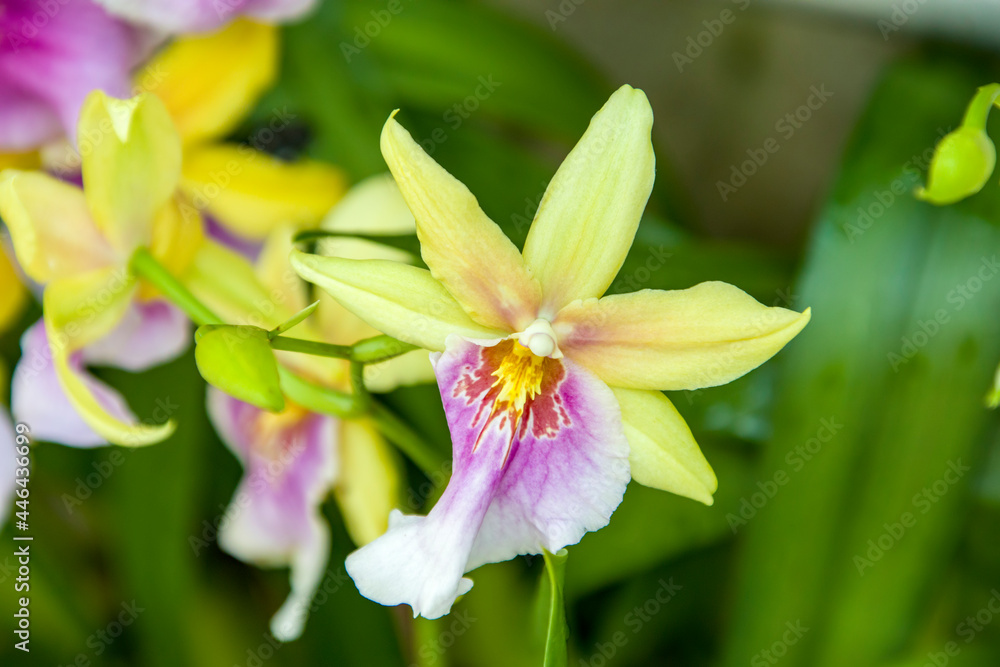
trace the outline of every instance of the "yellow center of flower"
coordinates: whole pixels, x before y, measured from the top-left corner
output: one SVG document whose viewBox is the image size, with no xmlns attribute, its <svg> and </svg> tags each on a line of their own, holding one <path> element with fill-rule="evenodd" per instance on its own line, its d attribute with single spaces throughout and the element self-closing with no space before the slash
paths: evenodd
<svg viewBox="0 0 1000 667">
<path fill-rule="evenodd" d="M 540 393 L 543 376 L 543 367 L 544 357 L 539 356 L 519 343 L 514 343 L 510 352 L 504 357 L 499 366 L 492 374 L 496 379 L 491 388 L 498 390 L 494 410 L 511 410 L 519 417 L 526 403 Z"/>
</svg>

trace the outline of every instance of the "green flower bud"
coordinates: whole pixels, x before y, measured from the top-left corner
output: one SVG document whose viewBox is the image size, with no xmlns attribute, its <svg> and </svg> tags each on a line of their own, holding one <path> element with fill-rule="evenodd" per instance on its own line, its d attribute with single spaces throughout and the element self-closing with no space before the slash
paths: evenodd
<svg viewBox="0 0 1000 667">
<path fill-rule="evenodd" d="M 274 413 L 284 409 L 284 398 L 280 386 L 277 362 L 268 340 L 268 331 L 257 327 L 228 325 L 206 325 L 197 329 L 195 356 L 199 372 L 208 383 L 238 399 Z"/>
<path fill-rule="evenodd" d="M 996 149 L 984 130 L 964 126 L 947 134 L 936 147 L 929 171 L 927 188 L 918 188 L 916 197 L 934 204 L 941 205 L 955 203 L 977 192 L 985 185 L 993 171 L 996 160 Z"/>
</svg>

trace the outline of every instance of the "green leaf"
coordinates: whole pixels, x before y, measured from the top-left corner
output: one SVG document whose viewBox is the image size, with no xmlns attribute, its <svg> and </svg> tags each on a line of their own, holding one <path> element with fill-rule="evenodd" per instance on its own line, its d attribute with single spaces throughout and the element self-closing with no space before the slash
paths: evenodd
<svg viewBox="0 0 1000 667">
<path fill-rule="evenodd" d="M 544 618 L 544 667 L 566 667 L 568 659 L 568 629 L 566 619 L 564 586 L 566 562 L 568 558 L 568 551 L 564 548 L 555 554 L 543 551 L 545 574 L 541 583 L 541 599 L 548 611 Z"/>
<path fill-rule="evenodd" d="M 195 356 L 198 368 L 203 378 L 210 384 L 238 399 L 264 409 L 276 412 L 284 409 L 284 399 L 280 386 L 277 362 L 270 345 L 267 331 L 258 327 L 239 325 L 204 325 L 197 330 Z"/>
<path fill-rule="evenodd" d="M 957 546 L 973 474 L 957 475 L 951 466 L 973 465 L 983 450 L 983 435 L 994 418 L 981 404 L 1000 353 L 1000 280 L 996 279 L 1000 193 L 993 187 L 957 206 L 935 207 L 913 198 L 912 189 L 920 179 L 921 155 L 928 155 L 941 130 L 955 123 L 977 82 L 995 77 L 978 58 L 974 66 L 939 57 L 894 65 L 879 86 L 845 156 L 844 168 L 820 217 L 798 293 L 802 305 L 814 308 L 811 325 L 782 353 L 772 439 L 762 460 L 761 480 L 783 469 L 789 479 L 746 528 L 732 618 L 721 665 L 736 667 L 779 639 L 785 622 L 800 622 L 810 630 L 782 656 L 783 667 L 824 667 L 878 664 L 919 637 L 918 619 L 942 582 L 940 575 Z M 918 495 L 944 478 L 954 481 L 931 503 Z"/>
</svg>

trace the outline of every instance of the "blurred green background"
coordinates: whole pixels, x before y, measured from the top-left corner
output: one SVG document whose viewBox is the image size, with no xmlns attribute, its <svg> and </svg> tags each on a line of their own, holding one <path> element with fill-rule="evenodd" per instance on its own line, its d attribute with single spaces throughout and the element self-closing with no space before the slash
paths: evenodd
<svg viewBox="0 0 1000 667">
<path fill-rule="evenodd" d="M 399 0 L 403 10 L 381 25 L 385 0 L 325 1 L 310 20 L 284 29 L 282 78 L 234 139 L 247 137 L 277 108 L 289 108 L 297 119 L 268 149 L 285 158 L 305 154 L 341 165 L 354 180 L 385 170 L 378 149 L 378 131 L 392 108 L 429 152 L 476 193 L 485 211 L 520 245 L 548 178 L 610 92 L 623 82 L 645 89 L 654 108 L 658 181 L 637 239 L 614 290 L 683 288 L 710 278 L 734 283 L 767 304 L 814 310 L 813 322 L 776 360 L 728 387 L 674 395 L 721 482 L 713 508 L 633 485 L 609 526 L 571 549 L 565 577 L 572 665 L 994 666 L 1000 660 L 1000 583 L 1000 451 L 996 414 L 982 408 L 1000 348 L 1000 194 L 994 182 L 962 205 L 936 209 L 911 197 L 940 133 L 956 125 L 976 86 L 1000 79 L 987 26 L 1000 35 L 1000 15 L 968 2 L 967 21 L 935 22 L 958 11 L 951 2 L 917 2 L 897 31 L 884 29 L 897 5 L 873 3 L 856 16 L 854 3 L 826 3 L 690 2 L 643 0 Z M 360 597 L 341 565 L 352 547 L 332 503 L 333 557 L 303 639 L 284 646 L 268 642 L 267 621 L 287 593 L 287 574 L 244 565 L 219 551 L 213 535 L 242 472 L 204 416 L 204 387 L 190 354 L 145 374 L 101 370 L 98 375 L 123 391 L 140 418 L 168 404 L 181 428 L 168 442 L 146 449 L 85 451 L 44 444 L 35 449 L 32 488 L 32 653 L 14 652 L 12 634 L 0 646 L 0 664 L 165 666 L 342 665 L 541 665 L 535 595 L 542 559 L 520 559 L 474 572 L 475 588 L 444 620 L 414 624 L 405 610 L 383 608 Z M 435 387 L 397 391 L 388 402 L 445 452 L 449 441 Z M 14 551 L 10 526 L 0 535 L 0 613 L 12 627 Z M 8 369 L 17 361 L 19 332 L 40 314 L 36 306 L 0 344 Z M 656 272 L 645 268 L 649 256 L 669 257 Z M 759 158 L 769 137 L 780 149 Z M 426 480 L 411 469 L 414 488 Z"/>
</svg>

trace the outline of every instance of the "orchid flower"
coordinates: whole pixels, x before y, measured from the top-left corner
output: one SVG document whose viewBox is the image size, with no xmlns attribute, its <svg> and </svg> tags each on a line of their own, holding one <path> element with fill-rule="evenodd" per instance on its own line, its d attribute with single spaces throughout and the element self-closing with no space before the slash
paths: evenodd
<svg viewBox="0 0 1000 667">
<path fill-rule="evenodd" d="M 267 23 L 285 22 L 301 18 L 315 5 L 316 0 L 96 0 L 110 12 L 135 23 L 142 24 L 161 32 L 170 33 L 181 33 L 207 31 L 219 28 L 234 18 L 241 16 L 251 17 Z"/>
<path fill-rule="evenodd" d="M 18 262 L 27 276 L 43 286 L 43 319 L 22 337 L 22 355 L 13 379 L 12 401 L 15 417 L 33 424 L 35 437 L 81 446 L 105 444 L 144 445 L 159 441 L 171 434 L 173 424 L 147 425 L 136 422 L 121 397 L 84 372 L 84 364 L 115 365 L 135 372 L 179 355 L 190 339 L 188 321 L 178 309 L 156 298 L 156 292 L 133 277 L 128 264 L 134 250 L 146 246 L 164 264 L 179 272 L 189 264 L 201 241 L 201 220 L 196 216 L 183 215 L 174 196 L 180 172 L 180 140 L 162 103 L 149 93 L 127 100 L 114 99 L 97 90 L 83 104 L 79 127 L 83 157 L 83 189 L 42 173 L 9 169 L 0 173 L 0 213 L 8 227 Z"/>
<path fill-rule="evenodd" d="M 762 305 L 736 287 L 714 281 L 679 291 L 644 290 L 630 294 L 603 296 L 627 255 L 653 183 L 652 111 L 643 92 L 623 85 L 594 117 L 587 131 L 557 171 L 539 205 L 522 253 L 483 212 L 467 188 L 431 159 L 391 116 L 381 134 L 382 153 L 415 218 L 427 270 L 385 260 L 359 260 L 292 253 L 294 268 L 376 329 L 434 352 L 432 359 L 453 442 L 453 477 L 427 517 L 392 512 L 387 533 L 347 557 L 347 570 L 363 595 L 384 605 L 410 604 L 415 616 L 442 617 L 473 584 L 464 574 L 483 564 L 546 551 L 555 552 L 606 525 L 621 500 L 630 476 L 640 483 L 711 503 L 717 480 L 680 415 L 660 390 L 688 390 L 729 383 L 774 355 L 805 326 L 811 315 Z"/>
<path fill-rule="evenodd" d="M 276 77 L 279 35 L 275 27 L 240 19 L 211 34 L 178 38 L 162 50 L 136 76 L 136 86 L 155 94 L 164 102 L 174 121 L 184 145 L 181 186 L 188 203 L 209 216 L 209 231 L 215 221 L 238 237 L 259 243 L 276 227 L 290 223 L 303 228 L 316 226 L 347 189 L 343 172 L 325 163 L 304 159 L 288 162 L 268 155 L 260 149 L 291 125 L 296 116 L 285 108 L 275 108 L 266 124 L 243 144 L 224 143 L 219 140 L 232 132 Z"/>
<path fill-rule="evenodd" d="M 131 88 L 131 71 L 144 54 L 146 41 L 137 29 L 111 16 L 101 7 L 90 0 L 64 0 L 48 5 L 29 0 L 6 0 L 0 10 L 0 151 L 27 151 L 36 149 L 45 143 L 75 132 L 77 119 L 85 97 L 96 88 L 115 96 L 126 96 Z"/>
<path fill-rule="evenodd" d="M 341 419 L 311 412 L 291 402 L 277 415 L 238 400 L 213 387 L 208 394 L 208 413 L 225 443 L 241 461 L 246 471 L 219 535 L 220 547 L 241 560 L 268 566 L 291 566 L 291 594 L 271 622 L 273 635 L 286 642 L 300 636 L 314 594 L 327 568 L 330 535 L 319 508 L 331 491 L 338 504 L 353 542 L 364 545 L 385 532 L 389 513 L 400 502 L 402 481 L 397 456 L 368 417 Z M 378 175 L 354 187 L 324 221 L 323 228 L 343 233 L 394 234 L 414 233 L 414 221 L 391 178 Z M 288 227 L 274 231 L 266 242 L 256 270 L 263 293 L 276 305 L 268 323 L 273 324 L 306 307 L 306 286 L 287 263 L 294 229 Z M 326 297 L 314 316 L 293 329 L 297 337 L 345 345 L 378 333 Z M 400 385 L 433 380 L 427 353 L 418 350 L 366 368 L 366 384 L 373 390 L 388 391 Z M 280 362 L 314 383 L 345 391 L 350 390 L 348 361 L 278 351 Z M 365 257 L 405 258 L 400 251 L 357 239 L 332 239 L 333 251 Z"/>
</svg>

